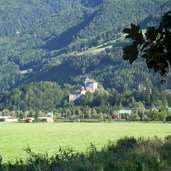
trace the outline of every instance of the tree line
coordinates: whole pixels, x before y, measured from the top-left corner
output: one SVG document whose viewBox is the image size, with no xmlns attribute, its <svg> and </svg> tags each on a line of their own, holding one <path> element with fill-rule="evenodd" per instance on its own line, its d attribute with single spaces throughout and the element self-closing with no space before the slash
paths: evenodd
<svg viewBox="0 0 171 171">
<path fill-rule="evenodd" d="M 159 91 L 158 87 L 145 87 L 142 83 L 137 90 L 133 89 L 133 90 L 126 89 L 122 92 L 119 92 L 115 89 L 111 89 L 105 90 L 103 86 L 100 85 L 97 91 L 93 94 L 88 92 L 83 96 L 77 100 L 73 102 L 69 102 L 68 99 L 70 93 L 73 92 L 76 87 L 72 87 L 66 84 L 62 89 L 58 84 L 50 82 L 42 82 L 40 83 L 32 83 L 22 88 L 17 88 L 10 92 L 6 93 L 0 95 L 0 105 L 3 115 L 8 115 L 12 114 L 21 118 L 27 116 L 37 117 L 39 115 L 46 115 L 47 112 L 54 112 L 56 118 L 63 118 L 72 120 L 79 119 L 92 119 L 105 120 L 118 119 L 118 110 L 123 109 L 131 109 L 133 113 L 129 118 L 123 116 L 124 119 L 139 120 L 164 120 L 170 115 L 168 112 L 168 107 L 171 106 L 171 91 L 167 90 Z"/>
</svg>

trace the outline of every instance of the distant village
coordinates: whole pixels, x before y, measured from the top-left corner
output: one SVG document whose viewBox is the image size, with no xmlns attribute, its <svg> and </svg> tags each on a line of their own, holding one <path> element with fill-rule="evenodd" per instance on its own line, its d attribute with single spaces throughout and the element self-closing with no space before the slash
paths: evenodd
<svg viewBox="0 0 171 171">
<path fill-rule="evenodd" d="M 55 114 L 55 117 L 53 112 L 43 113 L 42 115 L 41 111 L 40 111 L 37 117 L 26 117 L 30 115 L 26 115 L 22 118 L 24 119 L 19 119 L 13 116 L 15 116 L 16 115 L 9 116 L 6 114 L 2 112 L 0 112 L 0 122 L 23 122 L 27 123 L 38 122 L 46 122 L 51 123 L 55 121 L 66 121 L 64 120 L 71 119 L 72 121 L 72 118 L 69 118 L 64 115 L 63 116 L 61 115 L 57 118 Z M 87 77 L 84 82 L 84 84 L 77 92 L 70 94 L 69 93 L 68 100 L 70 102 L 74 102 L 78 100 L 82 97 L 88 92 L 90 93 L 94 93 L 98 90 L 99 86 L 99 83 L 95 80 Z M 135 112 L 133 108 L 131 109 L 122 109 L 114 111 L 114 115 L 115 117 L 111 119 L 117 120 L 121 120 L 127 118 L 128 118 L 134 114 Z M 146 87 L 139 85 L 138 89 L 140 90 L 138 91 L 145 91 L 146 89 Z M 142 110 L 144 115 L 144 113 L 146 108 L 144 107 Z M 169 107 L 168 112 L 171 113 L 171 108 L 170 109 Z M 152 94 L 151 89 L 150 90 L 150 94 Z M 89 120 L 91 120 L 90 117 Z M 83 119 L 84 121 L 86 120 L 84 119 Z M 25 113 L 26 114 L 27 110 Z M 15 112 L 14 110 L 13 112 Z M 21 110 L 20 112 L 22 112 Z M 31 114 L 30 116 L 32 116 Z M 73 120 L 74 122 L 74 119 Z"/>
<path fill-rule="evenodd" d="M 47 113 L 46 116 L 41 116 L 36 118 L 32 117 L 26 117 L 22 119 L 19 120 L 19 119 L 13 116 L 3 116 L 2 111 L 0 114 L 0 122 L 23 122 L 27 123 L 38 122 L 46 122 L 50 123 L 54 122 L 54 117 L 52 112 Z M 97 81 L 93 79 L 91 79 L 87 77 L 85 80 L 84 84 L 80 89 L 80 90 L 75 93 L 69 95 L 69 102 L 73 102 L 77 100 L 83 96 L 88 92 L 93 93 L 98 90 L 98 87 L 99 85 Z M 121 119 L 123 114 L 124 115 L 130 116 L 131 114 L 131 110 L 121 110 L 116 112 L 117 114 L 117 118 L 120 119 Z M 65 119 L 64 117 L 63 119 Z"/>
<path fill-rule="evenodd" d="M 0 116 L 0 122 L 8 122 L 6 123 L 21 122 L 29 123 L 36 122 L 46 122 L 50 123 L 54 122 L 53 115 L 54 114 L 50 112 L 46 114 L 48 115 L 47 116 L 34 118 L 35 117 L 27 117 L 19 120 L 18 118 L 11 116 Z"/>
</svg>

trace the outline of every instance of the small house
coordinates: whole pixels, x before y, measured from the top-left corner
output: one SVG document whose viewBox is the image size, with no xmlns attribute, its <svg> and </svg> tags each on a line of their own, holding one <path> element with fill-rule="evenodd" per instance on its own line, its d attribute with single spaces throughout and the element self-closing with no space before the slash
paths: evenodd
<svg viewBox="0 0 171 171">
<path fill-rule="evenodd" d="M 9 123 L 14 122 L 18 122 L 18 119 L 11 116 L 0 116 L 0 122 L 8 122 Z"/>
<path fill-rule="evenodd" d="M 49 112 L 48 111 L 47 116 L 53 118 L 53 112 Z"/>
<path fill-rule="evenodd" d="M 69 102 L 77 100 L 81 95 L 82 94 L 70 94 L 69 97 Z"/>
<path fill-rule="evenodd" d="M 124 118 L 128 118 L 131 114 L 131 110 L 122 109 L 118 111 L 118 118 L 120 119 Z"/>
<path fill-rule="evenodd" d="M 85 80 L 85 85 L 81 87 L 81 91 L 80 89 L 79 92 L 74 94 L 70 94 L 69 97 L 69 102 L 70 102 L 74 101 L 78 99 L 84 95 L 88 92 L 93 93 L 98 89 L 98 82 L 92 79 L 89 79 L 88 76 Z"/>
<path fill-rule="evenodd" d="M 45 122 L 52 123 L 54 121 L 52 117 L 38 117 L 38 122 Z"/>
<path fill-rule="evenodd" d="M 85 83 L 85 89 L 90 92 L 93 93 L 98 89 L 98 85 L 97 81 L 96 81 L 92 79 L 86 78 Z"/>
<path fill-rule="evenodd" d="M 29 117 L 25 119 L 25 122 L 27 123 L 31 123 L 36 119 L 32 117 Z"/>
</svg>

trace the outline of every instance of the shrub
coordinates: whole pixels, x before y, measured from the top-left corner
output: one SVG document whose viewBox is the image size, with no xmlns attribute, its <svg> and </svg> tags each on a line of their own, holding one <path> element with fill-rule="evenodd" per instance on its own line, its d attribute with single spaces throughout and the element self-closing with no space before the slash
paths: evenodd
<svg viewBox="0 0 171 171">
<path fill-rule="evenodd" d="M 143 118 L 143 120 L 147 122 L 151 120 L 150 119 L 146 114 Z"/>
<path fill-rule="evenodd" d="M 165 142 L 171 142 L 171 135 L 169 135 L 165 137 Z"/>
<path fill-rule="evenodd" d="M 162 160 L 164 160 L 166 164 L 167 165 L 171 165 L 171 135 L 170 135 L 166 137 L 165 140 L 165 141 L 161 149 Z"/>
<path fill-rule="evenodd" d="M 123 149 L 127 149 L 135 147 L 136 143 L 137 145 L 137 140 L 133 137 L 124 137 L 126 138 L 122 138 L 118 140 L 116 146 Z"/>
<path fill-rule="evenodd" d="M 71 149 L 65 150 L 59 149 L 59 153 L 53 156 L 49 157 L 48 154 L 36 154 L 32 152 L 30 148 L 25 149 L 28 155 L 27 159 L 24 163 L 22 159 L 13 164 L 9 163 L 5 165 L 1 165 L 2 159 L 0 157 L 0 171 L 46 171 L 58 171 L 56 170 L 63 171 L 129 171 L 127 170 L 134 171 L 158 171 L 162 168 L 171 165 L 171 136 L 167 136 L 164 141 L 156 137 L 152 139 L 146 139 L 142 138 L 136 139 L 133 137 L 126 137 L 119 140 L 115 143 L 111 143 L 106 147 L 105 147 L 99 152 L 92 143 L 87 154 L 73 152 Z"/>
<path fill-rule="evenodd" d="M 171 115 L 167 116 L 166 117 L 166 121 L 171 121 Z"/>
<path fill-rule="evenodd" d="M 5 165 L 4 167 L 2 164 L 2 156 L 0 154 L 0 171 L 6 171 Z"/>
<path fill-rule="evenodd" d="M 139 118 L 138 114 L 132 114 L 129 118 L 129 120 L 134 121 L 140 121 L 140 116 Z"/>
</svg>

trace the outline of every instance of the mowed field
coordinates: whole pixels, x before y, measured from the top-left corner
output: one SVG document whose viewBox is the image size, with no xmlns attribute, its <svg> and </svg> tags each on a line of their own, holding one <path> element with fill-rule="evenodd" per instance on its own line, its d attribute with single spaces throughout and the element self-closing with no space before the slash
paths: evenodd
<svg viewBox="0 0 171 171">
<path fill-rule="evenodd" d="M 113 122 L 111 123 L 35 123 L 31 124 L 21 123 L 0 123 L 0 154 L 3 158 L 3 163 L 9 161 L 14 161 L 20 158 L 25 158 L 27 155 L 23 149 L 27 148 L 29 146 L 35 152 L 43 153 L 48 152 L 49 155 L 53 155 L 53 154 L 58 152 L 60 146 L 64 149 L 71 148 L 75 151 L 86 152 L 92 142 L 99 149 L 104 146 L 108 144 L 109 141 L 114 141 L 125 136 L 146 137 L 152 137 L 157 136 L 163 138 L 168 135 L 171 135 L 171 124 L 167 123 L 132 123 L 134 122 L 126 123 Z"/>
</svg>

